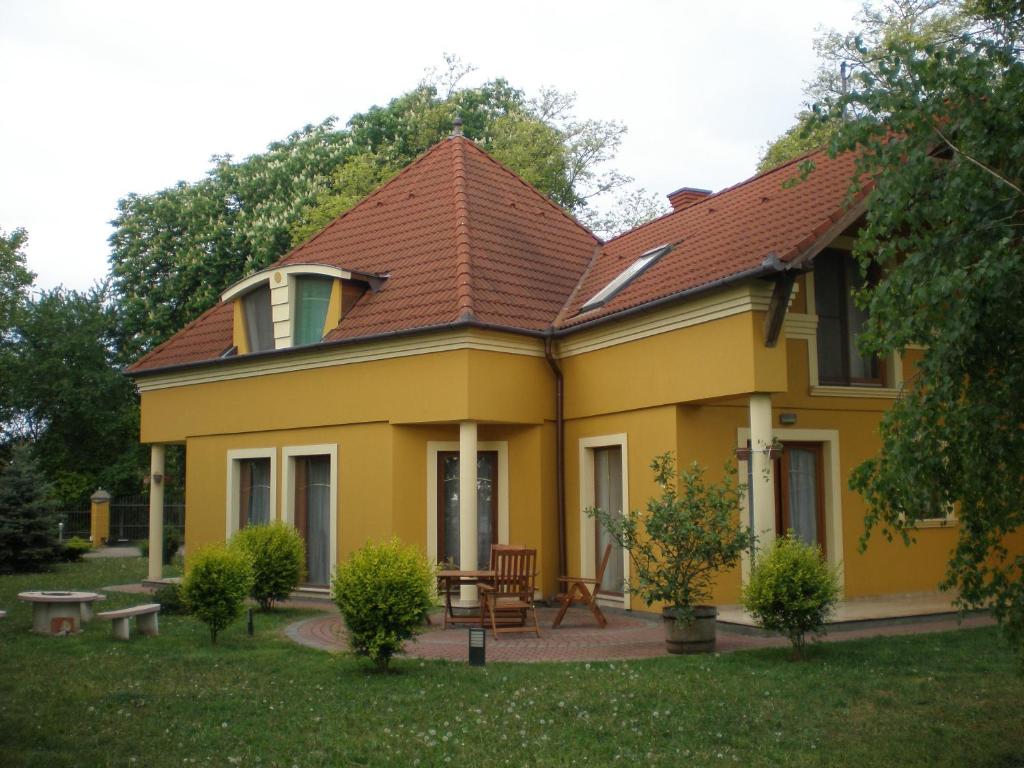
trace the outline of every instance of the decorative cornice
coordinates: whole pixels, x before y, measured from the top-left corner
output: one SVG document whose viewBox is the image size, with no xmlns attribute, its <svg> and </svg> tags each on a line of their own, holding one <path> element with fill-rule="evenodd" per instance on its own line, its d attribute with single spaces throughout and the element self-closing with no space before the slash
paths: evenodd
<svg viewBox="0 0 1024 768">
<path fill-rule="evenodd" d="M 459 350 L 477 350 L 536 357 L 544 357 L 542 339 L 509 334 L 488 333 L 473 329 L 461 329 L 454 332 L 431 335 L 420 335 L 363 344 L 311 349 L 307 352 L 298 352 L 285 356 L 272 356 L 246 361 L 237 358 L 230 366 L 211 366 L 162 374 L 156 373 L 136 380 L 140 392 L 221 381 L 244 379 L 264 375 L 298 371 Z"/>
<path fill-rule="evenodd" d="M 605 348 L 751 311 L 768 311 L 773 286 L 759 281 L 750 281 L 743 284 L 724 289 L 713 294 L 630 317 L 619 322 L 611 322 L 598 326 L 591 330 L 580 331 L 559 340 L 558 345 L 559 357 L 569 357 Z"/>
</svg>

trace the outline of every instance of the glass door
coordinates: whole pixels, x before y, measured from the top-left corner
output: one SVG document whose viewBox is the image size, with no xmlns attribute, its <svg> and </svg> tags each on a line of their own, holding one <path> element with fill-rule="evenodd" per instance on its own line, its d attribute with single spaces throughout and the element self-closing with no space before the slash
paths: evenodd
<svg viewBox="0 0 1024 768">
<path fill-rule="evenodd" d="M 818 544 L 824 553 L 826 549 L 822 471 L 822 452 L 820 443 L 801 443 L 787 442 L 775 466 L 776 486 L 776 526 L 778 536 L 792 530 L 796 537 L 810 544 Z"/>
<path fill-rule="evenodd" d="M 441 562 L 452 563 L 456 569 L 463 567 L 460 561 L 459 500 L 459 453 L 455 451 L 443 451 L 438 453 L 437 465 L 438 511 L 438 558 Z M 479 451 L 477 455 L 477 529 L 478 563 L 467 566 L 465 570 L 489 568 L 491 545 L 497 543 L 498 526 L 497 521 L 498 457 L 497 451 Z"/>
<path fill-rule="evenodd" d="M 307 585 L 311 586 L 326 587 L 330 580 L 330 499 L 331 489 L 330 480 L 331 458 L 328 454 L 295 457 L 295 523 L 306 544 Z"/>
<path fill-rule="evenodd" d="M 622 500 L 622 450 L 620 445 L 594 449 L 594 505 L 620 520 L 623 515 Z M 600 592 L 608 594 L 623 595 L 624 569 L 623 550 L 610 536 L 596 519 L 594 574 L 598 571 L 605 550 L 608 544 L 612 544 L 612 551 L 601 581 Z"/>
</svg>

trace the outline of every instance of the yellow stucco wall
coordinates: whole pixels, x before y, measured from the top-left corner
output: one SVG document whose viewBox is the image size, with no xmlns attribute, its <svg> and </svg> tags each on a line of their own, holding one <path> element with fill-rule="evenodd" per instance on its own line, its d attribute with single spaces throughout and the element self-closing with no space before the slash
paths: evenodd
<svg viewBox="0 0 1024 768">
<path fill-rule="evenodd" d="M 142 394 L 142 442 L 185 442 L 187 447 L 187 541 L 189 549 L 224 538 L 227 497 L 227 451 L 248 448 L 274 448 L 277 456 L 278 515 L 282 514 L 283 447 L 323 443 L 338 445 L 338 560 L 366 541 L 394 536 L 426 548 L 428 527 L 428 442 L 457 442 L 459 420 L 478 421 L 480 441 L 508 443 L 509 541 L 539 548 L 542 590 L 549 595 L 556 590 L 557 546 L 553 376 L 542 356 L 463 349 L 148 391 Z M 747 395 L 752 391 L 773 393 L 773 425 L 783 411 L 796 414 L 798 430 L 838 430 L 842 552 L 847 597 L 930 590 L 940 581 L 957 533 L 955 527 L 921 529 L 912 548 L 874 536 L 866 553 L 858 552 L 865 506 L 846 484 L 851 470 L 878 449 L 877 422 L 892 400 L 810 395 L 807 341 L 782 339 L 773 350 L 762 346 L 764 312 L 747 312 L 564 358 L 566 430 L 565 437 L 566 547 L 569 573 L 581 573 L 581 526 L 595 523 L 581 520 L 580 440 L 623 433 L 627 438 L 629 507 L 640 509 L 657 490 L 648 465 L 654 456 L 675 449 L 681 462 L 698 461 L 717 479 L 748 423 Z M 719 577 L 714 601 L 736 603 L 742 577 L 737 569 Z M 912 376 L 915 351 L 904 359 L 904 377 Z M 799 292 L 794 311 L 803 307 Z"/>
</svg>

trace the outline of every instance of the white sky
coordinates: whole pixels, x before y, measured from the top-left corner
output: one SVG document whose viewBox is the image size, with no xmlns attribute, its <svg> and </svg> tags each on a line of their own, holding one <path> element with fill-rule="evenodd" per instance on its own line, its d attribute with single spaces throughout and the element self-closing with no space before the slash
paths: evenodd
<svg viewBox="0 0 1024 768">
<path fill-rule="evenodd" d="M 811 42 L 819 26 L 849 29 L 860 0 L 725 0 L 715 3 L 632 0 L 613 2 L 420 3 L 388 2 L 141 2 L 0 0 L 0 229 L 24 227 L 29 231 L 28 260 L 40 287 L 86 287 L 106 275 L 109 237 L 117 200 L 130 192 L 146 193 L 204 175 L 213 153 L 252 154 L 300 127 L 334 114 L 343 119 L 414 87 L 428 66 L 440 65 L 445 51 L 477 66 L 472 84 L 500 76 L 529 93 L 546 84 L 578 93 L 578 116 L 622 120 L 630 130 L 614 165 L 650 191 L 664 194 L 684 185 L 720 189 L 751 175 L 762 145 L 788 127 L 801 102 L 801 85 L 816 68 Z"/>
</svg>

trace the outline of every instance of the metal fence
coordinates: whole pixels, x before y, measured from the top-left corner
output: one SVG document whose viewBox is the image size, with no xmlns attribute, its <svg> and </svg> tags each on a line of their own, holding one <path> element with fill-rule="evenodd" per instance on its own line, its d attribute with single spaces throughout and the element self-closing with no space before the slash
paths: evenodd
<svg viewBox="0 0 1024 768">
<path fill-rule="evenodd" d="M 89 509 L 82 511 L 61 511 L 57 513 L 58 517 L 58 522 L 62 524 L 61 535 L 65 540 L 76 536 L 87 540 L 91 534 L 91 513 Z"/>
<path fill-rule="evenodd" d="M 128 542 L 149 539 L 149 497 L 144 495 L 113 498 L 110 507 L 110 542 Z M 164 503 L 164 529 L 176 530 L 182 537 L 184 533 L 185 508 L 184 499 L 180 496 L 166 493 Z"/>
</svg>

